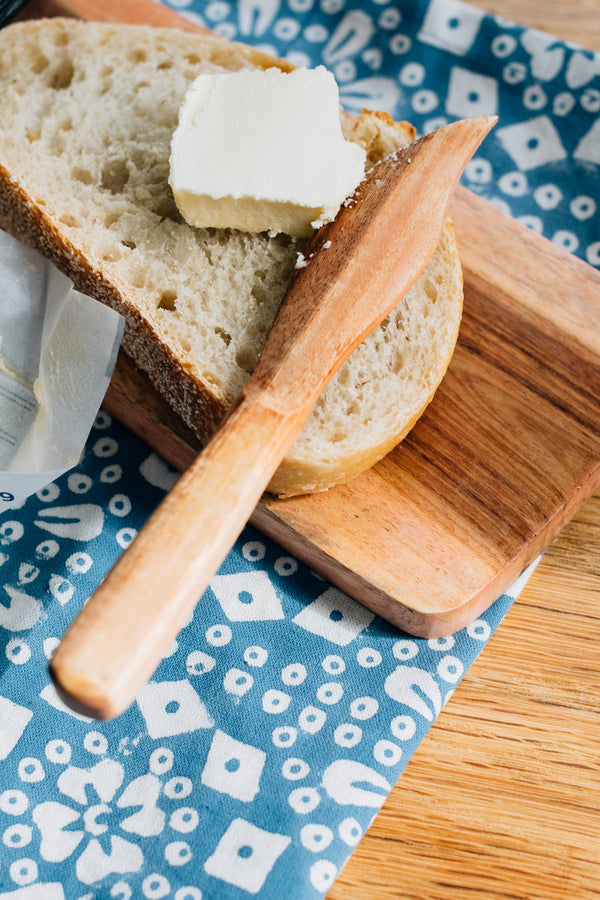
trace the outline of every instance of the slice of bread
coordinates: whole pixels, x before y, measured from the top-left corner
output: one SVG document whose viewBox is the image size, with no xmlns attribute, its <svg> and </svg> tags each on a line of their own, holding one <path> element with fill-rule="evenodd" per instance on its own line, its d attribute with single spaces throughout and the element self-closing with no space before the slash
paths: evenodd
<svg viewBox="0 0 600 900">
<path fill-rule="evenodd" d="M 58 18 L 13 24 L 0 32 L 0 226 L 39 249 L 65 271 L 81 290 L 118 309 L 126 318 L 125 349 L 204 443 L 210 436 L 251 374 L 305 242 L 283 236 L 251 235 L 231 230 L 195 229 L 182 222 L 168 185 L 170 143 L 185 90 L 198 73 L 271 65 L 278 62 L 252 49 L 214 37 L 140 26 L 93 24 Z M 462 278 L 451 224 L 447 223 L 440 245 L 423 275 L 390 316 L 364 341 L 329 384 L 269 487 L 282 496 L 321 490 L 355 477 L 386 454 L 409 430 L 426 407 L 445 372 L 455 346 L 462 309 Z M 355 124 L 343 120 L 347 137 L 366 147 L 369 165 L 415 137 L 413 127 L 377 113 L 364 113 Z"/>
</svg>

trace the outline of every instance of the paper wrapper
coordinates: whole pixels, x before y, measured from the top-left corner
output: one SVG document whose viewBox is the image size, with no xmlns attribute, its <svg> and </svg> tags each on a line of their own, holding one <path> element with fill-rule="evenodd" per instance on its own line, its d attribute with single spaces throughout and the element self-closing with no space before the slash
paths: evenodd
<svg viewBox="0 0 600 900">
<path fill-rule="evenodd" d="M 118 313 L 73 289 L 71 281 L 35 251 L 22 245 L 6 233 L 0 232 L 0 511 L 17 506 L 29 496 L 77 464 L 112 375 L 123 331 L 123 319 Z"/>
</svg>

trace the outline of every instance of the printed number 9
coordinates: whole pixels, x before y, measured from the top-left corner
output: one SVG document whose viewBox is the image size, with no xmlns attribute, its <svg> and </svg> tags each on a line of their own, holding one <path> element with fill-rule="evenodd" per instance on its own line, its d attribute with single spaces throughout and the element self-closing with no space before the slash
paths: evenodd
<svg viewBox="0 0 600 900">
<path fill-rule="evenodd" d="M 14 495 L 10 493 L 5 491 L 6 492 L 0 492 L 0 500 L 5 501 L 13 501 L 14 499 Z"/>
</svg>

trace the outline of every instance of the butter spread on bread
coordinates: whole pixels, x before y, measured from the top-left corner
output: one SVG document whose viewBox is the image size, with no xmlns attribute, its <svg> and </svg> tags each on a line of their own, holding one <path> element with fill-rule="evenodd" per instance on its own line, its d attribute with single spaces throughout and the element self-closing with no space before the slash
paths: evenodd
<svg viewBox="0 0 600 900">
<path fill-rule="evenodd" d="M 334 219 L 340 205 L 354 190 L 364 176 L 366 153 L 359 145 L 345 140 L 340 124 L 338 88 L 333 75 L 321 66 L 314 69 L 299 68 L 287 74 L 274 67 L 264 71 L 243 70 L 231 73 L 207 73 L 199 76 L 187 91 L 171 146 L 169 181 L 178 207 L 186 222 L 197 227 L 229 227 L 248 232 L 268 231 L 272 235 L 282 232 L 297 237 L 308 237 L 317 226 Z"/>
<path fill-rule="evenodd" d="M 41 250 L 71 277 L 77 288 L 116 308 L 127 318 L 123 346 L 203 442 L 208 439 L 249 378 L 306 241 L 282 235 L 250 234 L 231 229 L 193 228 L 182 220 L 168 184 L 170 144 L 187 88 L 200 74 L 272 67 L 274 60 L 245 46 L 214 37 L 143 26 L 99 24 L 56 18 L 11 24 L 0 31 L 0 226 Z M 269 486 L 281 495 L 321 490 L 354 477 L 385 455 L 411 428 L 433 396 L 453 353 L 462 310 L 461 271 L 451 225 L 447 223 L 439 247 L 422 276 L 383 323 L 361 344 L 331 381 Z M 367 152 L 367 167 L 414 138 L 414 129 L 383 114 L 364 113 L 354 125 L 343 120 L 344 134 Z M 395 234 L 388 235 L 391 253 Z"/>
</svg>

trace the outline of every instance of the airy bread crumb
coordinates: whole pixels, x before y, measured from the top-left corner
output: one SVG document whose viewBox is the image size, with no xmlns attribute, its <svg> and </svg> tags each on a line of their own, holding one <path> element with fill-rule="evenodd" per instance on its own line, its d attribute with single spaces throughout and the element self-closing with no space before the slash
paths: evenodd
<svg viewBox="0 0 600 900">
<path fill-rule="evenodd" d="M 0 85 L 4 119 L 0 131 L 0 225 L 45 253 L 74 280 L 77 287 L 120 310 L 127 319 L 124 347 L 204 443 L 209 438 L 252 372 L 305 241 L 215 229 L 195 229 L 182 222 L 168 185 L 170 143 L 185 90 L 197 74 L 273 64 L 264 55 L 217 38 L 141 26 L 91 24 L 60 18 L 15 24 L 0 31 Z M 354 477 L 382 457 L 407 433 L 432 397 L 449 363 L 456 342 L 462 307 L 462 279 L 452 228 L 448 222 L 440 245 L 422 277 L 389 317 L 363 343 L 331 381 L 269 487 L 277 494 L 288 495 L 324 489 Z M 368 166 L 414 138 L 414 129 L 381 113 L 363 113 L 354 126 L 343 120 L 347 137 L 367 149 Z"/>
</svg>

